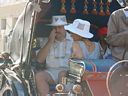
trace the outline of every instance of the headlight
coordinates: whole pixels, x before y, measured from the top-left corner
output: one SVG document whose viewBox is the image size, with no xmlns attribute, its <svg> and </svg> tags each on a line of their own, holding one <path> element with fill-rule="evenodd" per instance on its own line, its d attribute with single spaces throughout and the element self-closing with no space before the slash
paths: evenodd
<svg viewBox="0 0 128 96">
<path fill-rule="evenodd" d="M 77 84 L 73 86 L 73 92 L 76 94 L 80 94 L 82 89 L 80 85 L 78 84 Z"/>
<path fill-rule="evenodd" d="M 57 92 L 61 93 L 62 92 L 64 91 L 64 87 L 63 84 L 57 84 L 56 87 Z"/>
</svg>

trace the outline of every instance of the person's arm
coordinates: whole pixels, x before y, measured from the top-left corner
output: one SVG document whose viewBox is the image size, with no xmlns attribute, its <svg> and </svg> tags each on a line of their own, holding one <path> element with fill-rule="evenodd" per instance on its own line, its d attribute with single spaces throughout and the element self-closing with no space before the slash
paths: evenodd
<svg viewBox="0 0 128 96">
<path fill-rule="evenodd" d="M 83 55 L 82 50 L 80 47 L 79 43 L 77 42 L 73 42 L 72 49 L 72 55 L 71 56 L 72 58 L 83 59 Z"/>
<path fill-rule="evenodd" d="M 117 19 L 118 19 L 118 14 L 112 14 L 109 19 L 108 26 L 108 31 L 106 40 L 109 45 L 114 46 L 125 46 L 125 48 L 127 44 L 128 46 L 127 36 L 128 38 L 128 30 L 120 32 L 119 32 L 118 28 L 120 28 L 118 27 L 122 25 L 119 25 L 119 23 Z"/>
<path fill-rule="evenodd" d="M 128 46 L 128 40 L 127 42 L 128 34 L 128 30 L 126 30 L 126 31 L 118 33 L 119 34 L 108 36 L 107 41 L 110 45 L 115 46 L 124 46 L 124 47 Z"/>
<path fill-rule="evenodd" d="M 49 37 L 48 41 L 44 47 L 40 49 L 40 50 L 37 55 L 37 60 L 39 63 L 43 63 L 45 60 L 47 56 L 52 45 L 54 43 L 56 34 L 54 29 L 53 29 Z"/>
</svg>

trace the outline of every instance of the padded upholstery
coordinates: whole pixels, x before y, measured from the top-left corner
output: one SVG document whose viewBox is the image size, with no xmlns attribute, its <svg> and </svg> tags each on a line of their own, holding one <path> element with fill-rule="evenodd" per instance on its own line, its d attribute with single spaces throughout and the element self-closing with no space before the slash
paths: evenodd
<svg viewBox="0 0 128 96">
<path fill-rule="evenodd" d="M 114 60 L 110 59 L 95 59 L 93 60 L 84 60 L 86 67 L 85 69 L 92 72 L 108 72 L 109 68 L 115 63 L 116 63 Z"/>
</svg>

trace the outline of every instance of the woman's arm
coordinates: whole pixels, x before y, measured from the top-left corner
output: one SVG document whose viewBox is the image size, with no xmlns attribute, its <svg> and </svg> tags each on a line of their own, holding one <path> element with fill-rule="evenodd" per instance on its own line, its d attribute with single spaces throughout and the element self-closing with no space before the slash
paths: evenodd
<svg viewBox="0 0 128 96">
<path fill-rule="evenodd" d="M 81 48 L 80 47 L 79 43 L 77 42 L 73 42 L 72 51 L 72 55 L 71 56 L 72 58 L 83 59 L 83 53 Z"/>
</svg>

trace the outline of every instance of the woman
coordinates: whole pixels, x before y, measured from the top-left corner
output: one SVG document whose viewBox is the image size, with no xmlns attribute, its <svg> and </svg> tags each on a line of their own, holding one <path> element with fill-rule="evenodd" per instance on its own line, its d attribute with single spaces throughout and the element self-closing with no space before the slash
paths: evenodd
<svg viewBox="0 0 128 96">
<path fill-rule="evenodd" d="M 72 51 L 72 58 L 85 59 L 99 59 L 101 57 L 100 54 L 100 45 L 99 43 L 90 41 L 89 39 L 93 37 L 93 34 L 89 32 L 90 28 L 90 23 L 87 21 L 79 19 L 75 19 L 73 23 L 65 26 L 65 29 L 71 32 L 73 34 L 71 35 L 74 40 L 73 46 L 72 49 L 73 53 Z"/>
</svg>

